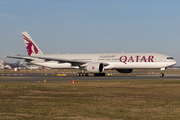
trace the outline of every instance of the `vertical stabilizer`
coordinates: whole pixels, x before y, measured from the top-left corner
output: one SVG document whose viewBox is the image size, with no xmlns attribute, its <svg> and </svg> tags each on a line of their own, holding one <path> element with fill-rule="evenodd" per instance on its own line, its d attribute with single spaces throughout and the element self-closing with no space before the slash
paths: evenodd
<svg viewBox="0 0 180 120">
<path fill-rule="evenodd" d="M 28 55 L 31 56 L 38 55 L 42 55 L 43 53 L 36 44 L 33 40 L 29 35 L 27 32 L 22 32 L 23 37 L 27 51 Z"/>
</svg>

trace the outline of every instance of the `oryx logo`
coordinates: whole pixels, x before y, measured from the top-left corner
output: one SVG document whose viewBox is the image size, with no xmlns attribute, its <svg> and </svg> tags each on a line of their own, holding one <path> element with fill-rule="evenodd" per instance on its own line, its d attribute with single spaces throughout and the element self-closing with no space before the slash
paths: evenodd
<svg viewBox="0 0 180 120">
<path fill-rule="evenodd" d="M 93 67 L 92 65 L 92 69 L 95 69 L 94 65 Z"/>
<path fill-rule="evenodd" d="M 37 54 L 38 53 L 38 49 L 37 48 L 31 40 L 24 35 L 23 34 L 23 39 L 29 43 L 26 43 L 26 48 L 29 56 L 31 56 L 31 55 L 33 52 Z"/>
</svg>

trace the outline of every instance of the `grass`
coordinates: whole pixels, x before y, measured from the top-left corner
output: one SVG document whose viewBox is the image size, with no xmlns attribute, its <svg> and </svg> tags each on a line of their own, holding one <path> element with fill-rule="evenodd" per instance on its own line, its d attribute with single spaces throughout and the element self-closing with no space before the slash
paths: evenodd
<svg viewBox="0 0 180 120">
<path fill-rule="evenodd" d="M 36 83 L 20 82 L 12 82 L 8 83 L 6 82 L 0 83 L 0 119 L 24 119 L 35 119 L 42 120 L 57 119 L 98 120 L 109 120 L 113 119 L 132 120 L 137 119 L 160 120 L 158 119 L 169 120 L 180 119 L 180 80 L 120 80 L 118 81 L 81 81 L 77 84 L 73 84 L 69 82 Z"/>
</svg>

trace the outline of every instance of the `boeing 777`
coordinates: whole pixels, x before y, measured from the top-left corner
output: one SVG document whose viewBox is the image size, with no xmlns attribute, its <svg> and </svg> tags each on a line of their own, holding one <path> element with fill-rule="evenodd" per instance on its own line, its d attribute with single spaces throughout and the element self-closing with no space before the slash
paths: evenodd
<svg viewBox="0 0 180 120">
<path fill-rule="evenodd" d="M 107 69 L 114 69 L 118 71 L 120 73 L 130 73 L 135 69 L 145 69 L 143 68 L 149 69 L 158 68 L 162 71 L 161 76 L 161 77 L 165 76 L 163 71 L 168 67 L 172 66 L 176 64 L 176 62 L 173 58 L 173 57 L 163 54 L 157 53 L 96 53 L 76 54 L 43 54 L 43 53 L 35 43 L 32 38 L 31 38 L 27 32 L 22 32 L 23 37 L 27 51 L 28 55 L 17 55 L 5 56 L 9 58 L 22 59 L 27 62 L 46 67 L 58 69 L 66 69 L 70 68 L 79 69 L 82 71 L 77 75 L 82 76 L 88 76 L 90 72 L 94 74 L 94 76 L 105 76 L 104 70 Z"/>
</svg>

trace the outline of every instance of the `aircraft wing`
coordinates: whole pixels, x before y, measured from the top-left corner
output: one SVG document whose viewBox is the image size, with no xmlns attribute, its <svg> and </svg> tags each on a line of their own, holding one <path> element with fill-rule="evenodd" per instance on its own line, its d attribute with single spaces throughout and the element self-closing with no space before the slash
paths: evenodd
<svg viewBox="0 0 180 120">
<path fill-rule="evenodd" d="M 32 58 L 28 56 L 15 55 L 11 55 L 13 56 L 7 56 L 5 57 L 9 58 L 22 59 L 26 61 L 27 62 L 33 61 L 33 58 Z"/>
<path fill-rule="evenodd" d="M 49 61 L 58 61 L 60 63 L 71 63 L 72 65 L 73 66 L 77 66 L 82 65 L 87 63 L 87 61 L 81 61 L 73 60 L 58 58 L 44 57 L 35 56 L 31 56 L 31 57 L 45 60 L 46 62 Z"/>
<path fill-rule="evenodd" d="M 33 61 L 35 59 L 42 59 L 46 62 L 51 61 L 58 61 L 60 63 L 71 63 L 73 67 L 74 66 L 86 66 L 87 62 L 88 63 L 93 61 L 86 61 L 74 60 L 66 59 L 56 58 L 48 57 L 34 56 L 30 56 L 19 55 L 15 56 L 5 56 L 9 58 L 23 59 L 28 62 Z M 105 65 L 103 66 L 107 66 L 109 64 L 105 63 L 102 63 Z"/>
</svg>

